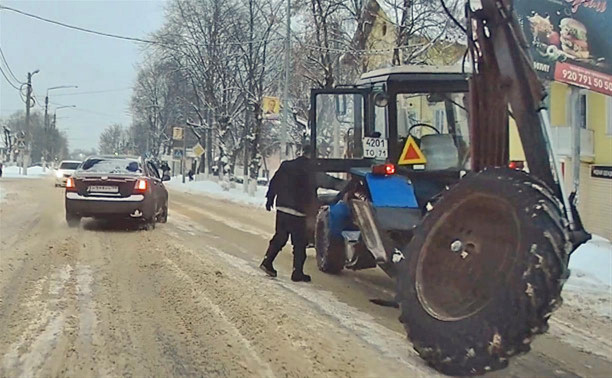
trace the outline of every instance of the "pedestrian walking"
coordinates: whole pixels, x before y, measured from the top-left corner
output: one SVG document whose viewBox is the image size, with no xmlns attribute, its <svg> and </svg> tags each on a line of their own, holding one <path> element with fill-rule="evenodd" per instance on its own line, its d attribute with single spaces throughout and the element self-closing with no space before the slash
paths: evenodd
<svg viewBox="0 0 612 378">
<path fill-rule="evenodd" d="M 298 282 L 300 281 L 307 282 L 311 281 L 311 277 L 302 271 L 306 260 L 306 249 L 308 241 L 306 222 L 306 216 L 309 206 L 316 202 L 316 186 L 311 167 L 311 150 L 308 146 L 303 149 L 303 155 L 293 160 L 283 162 L 270 182 L 267 197 L 266 210 L 271 211 L 275 203 L 276 211 L 276 223 L 275 232 L 260 268 L 272 277 L 277 277 L 277 272 L 273 266 L 273 261 L 285 245 L 290 237 L 293 247 L 293 271 L 291 277 L 292 281 Z"/>
</svg>

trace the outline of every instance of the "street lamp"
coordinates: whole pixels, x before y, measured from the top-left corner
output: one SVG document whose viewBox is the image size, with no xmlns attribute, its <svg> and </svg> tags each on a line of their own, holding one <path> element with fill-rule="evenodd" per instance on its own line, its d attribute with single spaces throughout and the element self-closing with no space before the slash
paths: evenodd
<svg viewBox="0 0 612 378">
<path fill-rule="evenodd" d="M 76 108 L 76 105 L 63 105 L 65 106 L 60 106 L 56 108 L 54 112 L 53 123 L 54 129 L 56 125 L 56 115 L 58 110 L 68 108 Z"/>
<path fill-rule="evenodd" d="M 49 95 L 49 91 L 58 89 L 73 88 L 78 88 L 78 86 L 76 85 L 59 85 L 61 86 L 56 86 L 48 88 L 47 88 L 45 100 L 45 105 L 44 124 L 45 128 L 49 128 L 48 115 L 48 111 Z"/>
<path fill-rule="evenodd" d="M 51 144 L 49 140 L 51 135 L 47 133 L 46 138 L 45 138 L 48 144 L 46 144 L 45 152 L 49 154 L 49 159 L 54 160 L 53 158 L 54 154 L 52 142 Z M 53 119 L 53 128 L 55 128 L 56 124 L 57 116 L 56 118 L 57 112 L 58 110 L 68 108 L 74 108 L 77 106 L 75 105 L 63 105 L 65 106 L 60 106 L 55 109 Z M 43 166 L 46 166 L 46 160 L 45 163 Z"/>
</svg>

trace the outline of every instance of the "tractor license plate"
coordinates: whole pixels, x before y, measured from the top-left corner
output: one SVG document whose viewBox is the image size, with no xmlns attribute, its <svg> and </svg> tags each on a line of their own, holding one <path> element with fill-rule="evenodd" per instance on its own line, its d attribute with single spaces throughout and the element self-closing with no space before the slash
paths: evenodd
<svg viewBox="0 0 612 378">
<path fill-rule="evenodd" d="M 365 137 L 363 140 L 363 144 L 364 158 L 369 158 L 386 159 L 388 156 L 388 143 L 386 139 L 380 138 Z"/>
<path fill-rule="evenodd" d="M 89 186 L 88 189 L 89 192 L 106 193 L 118 193 L 118 187 L 116 186 Z"/>
</svg>

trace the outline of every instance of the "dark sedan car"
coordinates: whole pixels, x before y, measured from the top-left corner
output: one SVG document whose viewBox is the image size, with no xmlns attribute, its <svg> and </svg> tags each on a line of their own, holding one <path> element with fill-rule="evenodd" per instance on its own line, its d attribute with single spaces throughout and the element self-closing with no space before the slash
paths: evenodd
<svg viewBox="0 0 612 378">
<path fill-rule="evenodd" d="M 67 223 L 72 227 L 78 226 L 82 217 L 107 218 L 130 218 L 140 221 L 146 228 L 153 228 L 156 222 L 166 223 L 168 214 L 168 193 L 162 181 L 170 180 L 167 176 L 161 177 L 157 168 L 153 162 L 136 158 L 109 156 L 97 156 L 86 159 L 82 164 L 66 182 L 65 205 Z"/>
</svg>

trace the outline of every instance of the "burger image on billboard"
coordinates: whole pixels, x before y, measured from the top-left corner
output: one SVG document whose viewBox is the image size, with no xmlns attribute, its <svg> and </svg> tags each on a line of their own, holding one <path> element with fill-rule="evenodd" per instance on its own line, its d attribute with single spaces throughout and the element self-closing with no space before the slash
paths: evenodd
<svg viewBox="0 0 612 378">
<path fill-rule="evenodd" d="M 587 29 L 582 23 L 572 18 L 563 18 L 560 23 L 560 28 L 561 30 L 560 35 L 561 49 L 567 54 L 577 59 L 588 59 L 590 56 L 587 35 Z"/>
</svg>

